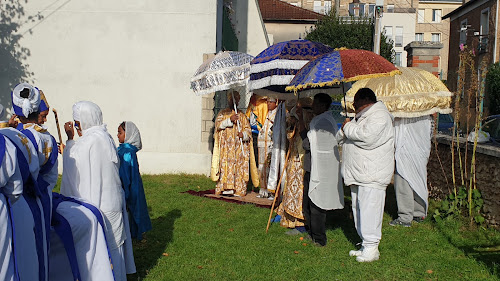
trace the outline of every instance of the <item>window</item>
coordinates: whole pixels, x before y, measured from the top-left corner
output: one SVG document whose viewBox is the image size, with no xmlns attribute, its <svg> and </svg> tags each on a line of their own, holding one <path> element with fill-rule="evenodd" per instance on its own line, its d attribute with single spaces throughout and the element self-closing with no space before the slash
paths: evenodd
<svg viewBox="0 0 500 281">
<path fill-rule="evenodd" d="M 425 10 L 423 9 L 419 9 L 418 12 L 418 23 L 424 23 L 425 21 Z"/>
<path fill-rule="evenodd" d="M 393 27 L 391 26 L 385 26 L 384 28 L 385 32 L 385 36 L 386 36 L 387 43 L 390 43 L 390 40 L 392 40 Z"/>
<path fill-rule="evenodd" d="M 440 33 L 432 33 L 432 36 L 431 41 L 434 42 L 441 42 Z"/>
<path fill-rule="evenodd" d="M 420 41 L 418 42 L 424 41 L 424 34 L 422 33 L 416 33 L 415 36 L 415 41 Z"/>
<path fill-rule="evenodd" d="M 359 7 L 359 16 L 365 16 L 365 6 L 364 4 L 360 4 Z"/>
<path fill-rule="evenodd" d="M 368 10 L 368 16 L 370 17 L 374 17 L 375 15 L 375 4 L 369 4 L 368 7 L 369 5 Z"/>
<path fill-rule="evenodd" d="M 400 52 L 396 52 L 395 57 L 394 65 L 397 66 L 401 66 L 401 57 L 402 53 Z"/>
<path fill-rule="evenodd" d="M 324 10 L 325 14 L 329 14 L 332 9 L 332 1 L 324 1 Z"/>
<path fill-rule="evenodd" d="M 387 12 L 390 13 L 394 13 L 394 5 L 387 5 Z"/>
<path fill-rule="evenodd" d="M 480 29 L 479 44 L 478 49 L 479 53 L 483 53 L 487 51 L 488 40 L 489 24 L 489 7 L 481 12 L 480 23 Z"/>
<path fill-rule="evenodd" d="M 354 16 L 358 16 L 360 15 L 359 11 L 360 13 L 360 4 L 358 3 L 350 3 L 349 6 L 349 15 Z"/>
<path fill-rule="evenodd" d="M 462 44 L 466 45 L 467 43 L 467 23 L 468 23 L 467 19 L 466 19 L 462 21 L 460 25 L 460 44 Z"/>
<path fill-rule="evenodd" d="M 480 25 L 480 34 L 481 36 L 488 35 L 489 29 L 489 9 L 486 9 L 481 12 Z"/>
<path fill-rule="evenodd" d="M 398 47 L 402 47 L 403 45 L 403 27 L 401 26 L 397 26 L 395 29 L 395 46 Z"/>
<path fill-rule="evenodd" d="M 313 8 L 314 12 L 321 13 L 323 13 L 323 7 L 321 1 L 314 1 L 314 3 Z"/>
<path fill-rule="evenodd" d="M 432 12 L 432 22 L 438 23 L 441 22 L 441 9 L 433 9 Z"/>
</svg>

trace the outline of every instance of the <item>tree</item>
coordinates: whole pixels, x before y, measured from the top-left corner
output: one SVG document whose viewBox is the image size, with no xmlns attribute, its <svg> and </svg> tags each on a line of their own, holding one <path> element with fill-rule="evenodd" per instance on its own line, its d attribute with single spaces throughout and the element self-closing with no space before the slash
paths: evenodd
<svg viewBox="0 0 500 281">
<path fill-rule="evenodd" d="M 500 63 L 497 62 L 491 65 L 487 74 L 486 79 L 486 96 L 488 100 L 489 104 L 489 111 L 492 115 L 496 114 L 500 114 Z"/>
<path fill-rule="evenodd" d="M 318 21 L 314 28 L 307 33 L 306 39 L 323 43 L 335 48 L 345 47 L 351 49 L 356 49 L 373 50 L 374 19 L 366 17 L 338 17 L 333 9 L 327 16 Z M 380 52 L 381 56 L 392 62 L 394 61 L 393 40 L 388 41 L 386 36 L 382 33 L 381 38 L 381 45 Z"/>
</svg>

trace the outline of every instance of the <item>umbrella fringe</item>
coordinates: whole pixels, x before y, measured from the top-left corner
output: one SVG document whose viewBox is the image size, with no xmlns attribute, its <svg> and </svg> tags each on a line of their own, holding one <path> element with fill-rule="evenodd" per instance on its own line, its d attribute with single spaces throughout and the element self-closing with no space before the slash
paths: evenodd
<svg viewBox="0 0 500 281">
<path fill-rule="evenodd" d="M 453 111 L 452 110 L 451 108 L 439 108 L 435 107 L 427 110 L 414 112 L 400 112 L 402 111 L 394 112 L 390 112 L 394 117 L 399 118 L 412 118 L 421 117 L 434 114 L 434 113 L 445 114 L 449 114 Z M 348 112 L 347 115 L 348 117 L 354 117 L 356 113 L 352 112 Z M 346 114 L 343 112 L 341 112 L 341 115 L 345 116 Z"/>
<path fill-rule="evenodd" d="M 341 82 L 349 82 L 372 78 L 385 77 L 398 75 L 402 73 L 400 70 L 394 70 L 388 73 L 384 73 L 372 74 L 361 75 L 349 78 L 343 78 L 345 79 Z"/>
<path fill-rule="evenodd" d="M 396 75 L 401 74 L 401 70 L 394 70 L 388 73 L 370 74 L 356 76 L 351 78 L 345 78 L 341 80 L 337 79 L 328 82 L 316 83 L 309 83 L 298 85 L 287 86 L 285 89 L 287 91 L 294 91 L 294 92 L 308 88 L 324 87 L 333 86 L 339 84 L 343 82 L 345 83 L 364 79 L 373 78 L 392 76 Z"/>
</svg>

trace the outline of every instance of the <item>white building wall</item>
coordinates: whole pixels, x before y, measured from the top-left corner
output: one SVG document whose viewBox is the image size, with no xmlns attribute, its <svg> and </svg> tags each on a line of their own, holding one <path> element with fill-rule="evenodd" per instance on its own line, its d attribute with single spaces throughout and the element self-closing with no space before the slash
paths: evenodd
<svg viewBox="0 0 500 281">
<path fill-rule="evenodd" d="M 413 41 L 415 41 L 415 31 L 416 13 L 384 13 L 381 21 L 382 29 L 386 26 L 393 26 L 393 34 L 392 39 L 395 40 L 395 34 L 396 26 L 403 26 L 403 41 L 402 46 L 398 47 L 394 46 L 394 52 L 401 52 L 401 66 L 407 67 L 407 53 L 404 49 L 404 46 Z"/>
<path fill-rule="evenodd" d="M 270 44 L 265 27 L 260 12 L 257 0 L 232 0 L 232 3 L 234 12 L 231 16 L 231 19 L 234 24 L 235 32 L 238 39 L 239 46 L 238 47 L 238 51 L 247 53 L 254 56 L 258 55 L 262 51 L 267 48 Z"/>
<path fill-rule="evenodd" d="M 52 0 L 28 1 L 25 7 L 27 16 L 40 13 L 45 17 L 40 21 L 24 25 L 20 31 L 25 36 L 21 43 L 32 52 L 27 61 L 30 71 L 34 72 L 34 84 L 45 92 L 50 105 L 58 110 L 61 126 L 67 121 L 72 120 L 72 105 L 79 100 L 91 100 L 101 107 L 109 132 L 116 138 L 117 126 L 124 120 L 134 121 L 141 131 L 143 148 L 138 154 L 142 173 L 184 172 L 209 174 L 211 155 L 201 141 L 201 99 L 190 90 L 190 78 L 203 60 L 203 53 L 214 53 L 216 46 L 216 0 L 192 0 L 176 1 L 154 0 L 143 1 L 127 0 L 76 0 L 56 3 Z M 51 113 L 48 123 L 49 131 L 57 137 L 54 119 Z"/>
</svg>

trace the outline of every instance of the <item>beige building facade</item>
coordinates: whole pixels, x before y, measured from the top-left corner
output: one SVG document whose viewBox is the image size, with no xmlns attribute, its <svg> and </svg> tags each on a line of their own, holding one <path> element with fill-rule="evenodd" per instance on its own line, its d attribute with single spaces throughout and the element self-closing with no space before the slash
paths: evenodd
<svg viewBox="0 0 500 281">
<path fill-rule="evenodd" d="M 450 30 L 450 20 L 441 18 L 462 5 L 462 0 L 454 0 L 438 1 L 426 0 L 424 1 L 419 1 L 417 13 L 415 32 L 415 41 L 441 42 L 444 46 L 440 51 L 440 57 L 438 77 L 443 80 L 447 80 L 448 72 L 448 64 L 449 44 L 450 32 L 460 32 L 457 30 Z"/>
</svg>

